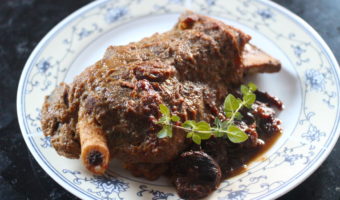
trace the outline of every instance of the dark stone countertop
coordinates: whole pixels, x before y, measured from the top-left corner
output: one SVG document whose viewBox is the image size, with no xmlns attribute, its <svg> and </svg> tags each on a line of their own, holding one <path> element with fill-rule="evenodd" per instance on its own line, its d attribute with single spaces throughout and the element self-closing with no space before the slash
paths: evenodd
<svg viewBox="0 0 340 200">
<path fill-rule="evenodd" d="M 49 30 L 65 17 L 90 1 L 86 0 L 71 1 L 67 0 L 2 0 L 0 6 L 0 199 L 78 199 L 60 186 L 45 173 L 30 154 L 21 135 L 17 119 L 16 108 L 16 94 L 19 78 L 24 65 L 28 57 L 36 45 Z M 278 3 L 289 9 L 301 17 L 317 30 L 329 45 L 338 60 L 340 60 L 340 0 L 274 0 Z M 323 165 L 301 184 L 279 199 L 340 199 L 340 146 L 339 141 Z"/>
</svg>

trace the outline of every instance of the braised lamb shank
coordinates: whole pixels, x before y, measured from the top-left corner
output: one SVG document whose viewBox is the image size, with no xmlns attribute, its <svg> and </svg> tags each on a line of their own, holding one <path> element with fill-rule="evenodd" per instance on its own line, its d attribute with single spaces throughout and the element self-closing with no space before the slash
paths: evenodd
<svg viewBox="0 0 340 200">
<path fill-rule="evenodd" d="M 89 163 L 94 166 L 99 165 L 103 160 L 115 158 L 121 160 L 134 175 L 152 179 L 157 178 L 167 170 L 167 165 L 176 158 L 192 144 L 186 138 L 186 132 L 174 129 L 173 138 L 158 138 L 157 133 L 161 128 L 156 122 L 161 116 L 158 105 L 163 104 L 169 107 L 172 113 L 180 116 L 183 121 L 189 119 L 198 121 L 203 120 L 213 123 L 215 117 L 224 118 L 221 107 L 225 97 L 242 83 L 245 74 L 260 72 L 275 72 L 280 70 L 280 62 L 248 43 L 251 37 L 237 29 L 211 18 L 190 12 L 183 13 L 178 22 L 172 30 L 161 34 L 157 33 L 138 42 L 130 43 L 124 46 L 109 46 L 103 58 L 77 76 L 71 84 L 61 83 L 45 101 L 42 111 L 42 128 L 45 135 L 51 137 L 51 142 L 58 153 L 69 158 L 79 158 L 82 153 L 82 146 L 91 140 L 91 132 L 101 135 L 99 140 L 107 144 L 109 151 L 109 158 L 104 157 L 98 152 L 90 152 Z M 105 170 L 95 171 L 102 174 Z M 81 134 L 84 134 L 85 139 L 81 139 Z"/>
</svg>

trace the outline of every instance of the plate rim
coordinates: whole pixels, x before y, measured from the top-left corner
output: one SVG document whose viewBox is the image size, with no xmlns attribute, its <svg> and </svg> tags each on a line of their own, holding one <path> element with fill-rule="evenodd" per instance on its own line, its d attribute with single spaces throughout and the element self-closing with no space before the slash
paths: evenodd
<svg viewBox="0 0 340 200">
<path fill-rule="evenodd" d="M 335 78 L 339 79 L 340 73 L 339 64 L 331 49 L 318 32 L 302 18 L 288 9 L 275 2 L 270 1 L 266 0 L 256 0 L 268 5 L 280 12 L 286 16 L 299 26 L 299 27 L 304 29 L 305 33 L 306 33 L 311 37 L 322 47 L 325 52 L 325 56 L 329 59 L 331 63 L 334 63 L 334 71 L 335 75 L 339 75 Z M 331 152 L 335 146 L 337 142 L 340 135 L 339 128 L 340 127 L 339 122 L 336 125 L 334 138 L 331 140 L 330 144 L 321 157 L 312 165 L 309 168 L 303 175 L 296 179 L 292 182 L 281 189 L 284 192 L 276 192 L 274 191 L 266 197 L 271 198 L 277 198 L 282 196 L 295 188 L 303 182 L 313 174 L 321 165 L 328 157 Z M 255 199 L 261 199 L 262 195 Z M 338 99 L 338 106 L 340 105 L 340 101 Z M 337 115 L 338 117 L 340 115 L 338 112 Z M 339 88 L 338 84 L 336 88 Z M 280 190 L 280 187 L 276 188 Z"/>
<path fill-rule="evenodd" d="M 64 26 L 73 21 L 73 19 L 77 17 L 83 13 L 111 0 L 99 0 L 97 1 L 91 2 L 85 5 L 68 15 L 50 30 L 39 42 L 30 55 L 25 64 L 20 76 L 20 80 L 18 85 L 16 102 L 17 114 L 19 124 L 21 132 L 27 146 L 34 158 L 49 176 L 66 190 L 76 196 L 83 198 L 93 198 L 74 187 L 68 184 L 66 185 L 64 180 L 53 172 L 43 161 L 38 154 L 33 146 L 30 144 L 28 135 L 24 125 L 24 118 L 22 115 L 22 106 L 21 102 L 22 98 L 22 93 L 25 77 L 33 60 L 40 51 L 43 45 L 55 34 L 62 30 Z M 339 79 L 340 71 L 338 62 L 333 53 L 327 44 L 315 29 L 300 17 L 288 9 L 274 2 L 266 0 L 255 0 L 270 7 L 283 14 L 302 29 L 307 34 L 319 44 L 319 48 L 324 52 L 324 54 L 334 66 L 333 69 L 337 79 Z M 313 173 L 316 171 L 329 155 L 337 142 L 340 134 L 339 129 L 340 122 L 335 125 L 335 134 L 327 148 L 323 149 L 324 153 L 316 160 L 314 164 L 310 165 L 308 169 L 296 179 L 282 188 L 278 187 L 276 190 L 265 196 L 268 199 L 280 197 L 299 185 L 309 177 Z M 264 194 L 255 199 L 261 199 Z M 338 112 L 336 116 L 340 116 Z M 340 104 L 338 100 L 338 106 Z"/>
</svg>

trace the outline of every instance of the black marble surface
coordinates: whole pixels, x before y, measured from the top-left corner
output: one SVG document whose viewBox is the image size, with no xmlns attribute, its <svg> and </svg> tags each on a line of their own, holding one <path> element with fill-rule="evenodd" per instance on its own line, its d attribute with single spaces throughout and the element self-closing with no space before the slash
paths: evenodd
<svg viewBox="0 0 340 200">
<path fill-rule="evenodd" d="M 0 199 L 78 199 L 60 186 L 45 173 L 30 154 L 21 135 L 16 114 L 16 93 L 20 74 L 28 57 L 36 45 L 49 30 L 65 17 L 90 1 L 86 0 L 78 0 L 74 1 L 66 0 L 1 0 L 0 5 Z M 289 9 L 301 17 L 316 29 L 329 45 L 336 57 L 340 61 L 340 0 L 274 0 L 278 3 Z M 330 155 L 318 170 L 302 183 L 290 192 L 279 199 L 340 199 L 340 146 L 339 141 Z"/>
</svg>

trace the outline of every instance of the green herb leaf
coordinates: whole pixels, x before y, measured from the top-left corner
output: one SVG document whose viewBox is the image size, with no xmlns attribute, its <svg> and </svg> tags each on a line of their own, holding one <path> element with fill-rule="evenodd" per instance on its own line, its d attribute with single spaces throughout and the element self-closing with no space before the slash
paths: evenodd
<svg viewBox="0 0 340 200">
<path fill-rule="evenodd" d="M 157 124 L 167 124 L 169 120 L 168 117 L 164 116 L 162 116 L 157 122 Z"/>
<path fill-rule="evenodd" d="M 215 133 L 215 137 L 222 137 L 226 134 L 220 130 L 222 129 L 217 129 L 216 131 L 215 129 L 214 135 Z"/>
<path fill-rule="evenodd" d="M 172 115 L 171 118 L 171 119 L 173 122 L 177 122 L 180 121 L 180 117 L 176 115 Z"/>
<path fill-rule="evenodd" d="M 248 85 L 249 89 L 253 92 L 257 90 L 257 86 L 253 83 L 252 82 L 248 83 Z"/>
<path fill-rule="evenodd" d="M 248 139 L 248 135 L 238 127 L 234 125 L 231 125 L 229 126 L 227 131 L 228 131 L 227 135 L 230 141 L 234 143 L 239 143 L 243 142 Z"/>
<path fill-rule="evenodd" d="M 157 135 L 158 137 L 159 138 L 172 137 L 172 127 L 171 127 L 167 125 L 168 126 L 165 126 L 159 131 Z"/>
<path fill-rule="evenodd" d="M 229 128 L 230 122 L 229 121 L 225 121 L 221 123 L 221 129 L 226 130 L 227 130 L 228 126 Z"/>
<path fill-rule="evenodd" d="M 196 128 L 196 122 L 192 120 L 186 120 L 182 125 L 182 127 L 192 129 Z"/>
<path fill-rule="evenodd" d="M 243 117 L 241 113 L 237 112 L 235 114 L 235 119 L 241 120 Z"/>
<path fill-rule="evenodd" d="M 201 140 L 206 140 L 210 138 L 212 134 L 210 124 L 204 121 L 197 122 L 190 120 L 186 120 L 182 125 L 182 127 L 190 129 L 191 130 L 193 130 L 187 134 L 187 138 L 189 138 L 191 137 L 196 144 L 200 144 L 201 142 Z"/>
<path fill-rule="evenodd" d="M 234 95 L 230 94 L 229 93 L 224 102 L 224 109 L 225 113 L 232 112 L 234 112 L 239 108 L 241 101 L 237 99 L 236 98 Z"/>
<path fill-rule="evenodd" d="M 195 132 L 191 132 L 187 133 L 186 139 L 187 138 L 192 138 L 192 137 L 194 133 Z"/>
<path fill-rule="evenodd" d="M 163 104 L 161 104 L 159 105 L 160 111 L 164 116 L 170 117 L 170 111 L 168 107 Z"/>
<path fill-rule="evenodd" d="M 199 145 L 201 144 L 201 137 L 199 135 L 195 134 L 193 134 L 192 138 L 195 143 Z"/>
<path fill-rule="evenodd" d="M 222 127 L 221 126 L 222 122 L 217 116 L 214 121 L 215 126 L 218 128 Z"/>
<path fill-rule="evenodd" d="M 255 101 L 256 99 L 256 95 L 250 92 L 250 93 L 247 94 L 243 96 L 243 101 L 245 102 L 245 106 L 249 108 L 250 108 Z"/>
<path fill-rule="evenodd" d="M 212 134 L 208 132 L 209 133 L 205 132 L 198 132 L 196 133 L 201 139 L 202 140 L 206 140 L 210 138 Z"/>
<path fill-rule="evenodd" d="M 240 89 L 242 94 L 245 95 L 249 93 L 249 88 L 247 86 L 243 85 L 241 85 Z"/>
<path fill-rule="evenodd" d="M 216 127 L 217 128 L 212 128 L 214 132 L 214 135 L 217 137 L 223 137 L 225 133 L 221 131 L 223 130 L 221 129 L 223 125 L 221 124 L 223 123 L 220 119 L 216 117 L 214 123 Z"/>
<path fill-rule="evenodd" d="M 211 129 L 210 124 L 208 124 L 208 123 L 204 121 L 199 121 L 201 122 L 196 123 L 196 127 L 194 128 L 195 132 L 196 130 L 199 131 L 210 131 Z"/>
<path fill-rule="evenodd" d="M 225 112 L 225 116 L 228 118 L 231 118 L 233 114 L 233 112 L 229 111 L 227 112 Z"/>
</svg>

